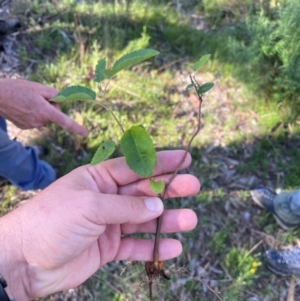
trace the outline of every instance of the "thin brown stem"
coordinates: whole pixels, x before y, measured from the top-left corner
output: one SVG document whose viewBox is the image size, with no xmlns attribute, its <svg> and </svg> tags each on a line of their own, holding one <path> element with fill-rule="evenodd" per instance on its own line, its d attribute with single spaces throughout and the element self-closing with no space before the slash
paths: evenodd
<svg viewBox="0 0 300 301">
<path fill-rule="evenodd" d="M 198 122 L 197 127 L 195 132 L 190 139 L 186 148 L 184 154 L 175 171 L 170 178 L 166 184 L 162 194 L 159 195 L 163 202 L 164 202 L 168 187 L 174 179 L 180 170 L 183 164 L 190 149 L 192 142 L 199 132 L 201 128 L 201 110 L 203 99 L 202 100 L 202 95 L 198 93 L 199 84 L 197 82 L 194 77 L 190 76 L 191 81 L 197 93 L 199 101 L 198 120 Z M 158 266 L 158 262 L 159 260 L 158 256 L 159 242 L 162 224 L 162 215 L 157 218 L 157 223 L 155 237 L 153 255 L 153 260 L 154 266 Z"/>
<path fill-rule="evenodd" d="M 110 107 L 106 98 L 106 91 L 109 84 L 110 80 L 108 80 L 107 84 L 106 84 L 104 89 L 103 90 L 99 84 L 99 89 L 101 92 L 103 99 L 105 103 L 105 107 L 104 105 L 102 105 L 113 117 L 115 121 L 116 121 L 122 132 L 124 134 L 125 131 L 123 126 L 114 113 Z"/>
<path fill-rule="evenodd" d="M 149 286 L 149 297 L 150 301 L 154 300 L 153 299 L 153 279 L 150 279 Z"/>
</svg>

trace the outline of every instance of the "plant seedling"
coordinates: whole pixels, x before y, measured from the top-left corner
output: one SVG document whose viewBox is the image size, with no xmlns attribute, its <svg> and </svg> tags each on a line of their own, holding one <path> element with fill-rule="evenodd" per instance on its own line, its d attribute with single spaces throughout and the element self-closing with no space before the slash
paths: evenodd
<svg viewBox="0 0 300 301">
<path fill-rule="evenodd" d="M 82 86 L 75 86 L 67 87 L 50 100 L 53 102 L 69 102 L 81 100 L 97 104 L 108 110 L 118 125 L 122 133 L 119 143 L 127 164 L 129 168 L 143 178 L 149 178 L 149 184 L 152 191 L 156 194 L 164 201 L 168 187 L 176 176 L 182 165 L 187 155 L 193 140 L 201 129 L 201 115 L 202 95 L 208 91 L 213 87 L 214 83 L 211 82 L 199 85 L 195 78 L 194 74 L 190 76 L 191 83 L 186 88 L 186 90 L 195 89 L 199 100 L 198 121 L 198 125 L 187 146 L 184 154 L 176 170 L 165 184 L 162 180 L 156 181 L 151 178 L 157 161 L 155 148 L 151 137 L 143 125 L 131 125 L 128 129 L 124 129 L 123 125 L 114 113 L 109 103 L 106 98 L 106 92 L 111 79 L 119 72 L 134 65 L 151 58 L 159 54 L 159 52 L 153 49 L 141 49 L 127 54 L 118 59 L 111 68 L 107 68 L 106 63 L 106 59 L 99 60 L 96 66 L 95 73 L 95 80 L 98 84 L 99 89 L 102 95 L 102 102 L 96 102 L 96 93 L 92 90 Z M 171 279 L 165 274 L 163 261 L 159 261 L 158 254 L 159 241 L 162 222 L 162 215 L 157 220 L 157 226 L 156 230 L 152 262 L 146 262 L 145 267 L 146 273 L 149 279 L 149 288 L 150 300 L 153 300 L 152 293 L 152 286 L 154 278 L 162 276 L 167 279 Z M 110 157 L 113 153 L 117 144 L 113 141 L 103 141 L 93 156 L 91 163 L 92 165 L 100 163 Z M 210 53 L 201 57 L 194 65 L 193 71 L 195 72 L 210 59 Z M 102 84 L 106 81 L 105 85 Z"/>
</svg>

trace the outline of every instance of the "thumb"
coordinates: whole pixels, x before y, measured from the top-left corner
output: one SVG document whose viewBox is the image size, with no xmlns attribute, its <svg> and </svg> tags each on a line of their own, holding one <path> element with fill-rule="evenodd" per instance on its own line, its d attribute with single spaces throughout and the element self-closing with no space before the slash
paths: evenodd
<svg viewBox="0 0 300 301">
<path fill-rule="evenodd" d="M 40 91 L 40 95 L 46 99 L 48 100 L 54 97 L 58 92 L 55 88 L 44 86 L 42 86 L 42 89 Z"/>
<path fill-rule="evenodd" d="M 95 207 L 91 206 L 94 217 L 97 211 L 96 217 L 97 221 L 94 221 L 98 224 L 106 225 L 119 224 L 123 224 L 127 223 L 132 224 L 139 224 L 147 222 L 156 218 L 162 214 L 164 208 L 163 203 L 160 198 L 156 197 L 137 197 L 124 195 L 102 194 L 98 195 L 100 194 L 93 191 L 95 203 Z"/>
</svg>

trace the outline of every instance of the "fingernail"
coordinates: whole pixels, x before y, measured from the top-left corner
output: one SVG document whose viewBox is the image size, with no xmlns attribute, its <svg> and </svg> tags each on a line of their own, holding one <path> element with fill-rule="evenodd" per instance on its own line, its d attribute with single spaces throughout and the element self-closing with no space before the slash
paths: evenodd
<svg viewBox="0 0 300 301">
<path fill-rule="evenodd" d="M 154 197 L 150 198 L 145 199 L 145 204 L 146 206 L 149 211 L 161 211 L 163 208 L 163 204 L 160 198 Z"/>
</svg>

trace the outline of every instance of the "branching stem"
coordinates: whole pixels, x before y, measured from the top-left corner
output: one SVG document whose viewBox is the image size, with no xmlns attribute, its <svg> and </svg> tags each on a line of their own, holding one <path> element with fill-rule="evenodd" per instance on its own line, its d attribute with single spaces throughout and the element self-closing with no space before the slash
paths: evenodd
<svg viewBox="0 0 300 301">
<path fill-rule="evenodd" d="M 149 290 L 150 300 L 153 300 L 152 288 L 153 290 L 153 279 L 157 276 L 162 276 L 167 279 L 169 278 L 164 271 L 164 262 L 159 260 L 158 254 L 160 237 L 162 224 L 162 215 L 157 218 L 157 221 L 155 237 L 153 253 L 153 262 L 147 262 L 145 268 L 149 278 Z M 175 178 L 178 173 L 181 169 L 186 158 L 188 154 L 192 143 L 194 139 L 198 134 L 201 128 L 201 111 L 203 99 L 202 100 L 202 95 L 198 92 L 200 87 L 196 80 L 194 76 L 190 75 L 190 79 L 195 89 L 198 96 L 199 102 L 199 106 L 197 120 L 198 121 L 196 130 L 190 139 L 185 149 L 184 154 L 181 159 L 176 169 L 165 185 L 163 192 L 159 196 L 164 203 L 169 186 Z M 121 130 L 124 135 L 124 131 L 125 133 L 123 126 L 118 119 L 110 107 L 106 98 L 106 93 L 108 85 L 110 81 L 108 81 L 103 90 L 100 84 L 98 89 L 101 91 L 104 102 L 104 104 L 99 104 L 108 111 L 109 111 L 117 123 Z"/>
<path fill-rule="evenodd" d="M 106 94 L 107 88 L 110 82 L 110 79 L 109 79 L 104 88 L 103 90 L 100 84 L 99 87 L 99 89 L 101 92 L 103 99 L 105 103 L 105 105 L 102 104 L 103 107 L 112 115 L 114 119 L 117 123 L 121 130 L 123 134 L 125 133 L 123 125 L 121 123 L 116 116 L 113 111 L 110 107 L 106 98 Z"/>
<path fill-rule="evenodd" d="M 190 149 L 192 142 L 199 132 L 201 128 L 201 110 L 203 99 L 202 100 L 202 95 L 198 93 L 199 87 L 199 85 L 193 76 L 189 75 L 192 83 L 193 84 L 198 96 L 199 102 L 198 117 L 198 121 L 197 128 L 195 132 L 190 139 L 186 148 L 184 154 L 175 171 L 165 185 L 163 192 L 159 195 L 163 202 L 164 202 L 167 191 L 169 186 L 176 176 L 180 170 L 183 164 Z M 156 229 L 154 246 L 153 255 L 153 260 L 154 266 L 158 266 L 159 257 L 158 259 L 159 240 L 161 231 L 162 221 L 162 215 L 157 218 L 157 224 Z"/>
</svg>

